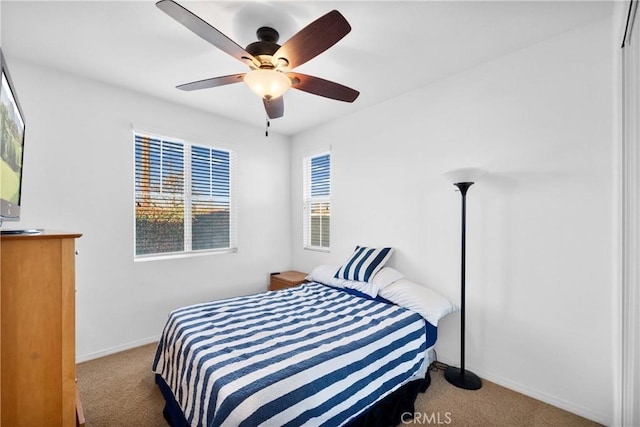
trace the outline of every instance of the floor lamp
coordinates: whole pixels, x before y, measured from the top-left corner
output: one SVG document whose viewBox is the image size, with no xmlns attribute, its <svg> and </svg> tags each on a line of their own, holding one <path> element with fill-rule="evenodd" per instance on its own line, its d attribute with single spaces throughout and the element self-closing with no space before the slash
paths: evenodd
<svg viewBox="0 0 640 427">
<path fill-rule="evenodd" d="M 480 378 L 472 372 L 465 369 L 465 272 L 466 250 L 466 195 L 469 188 L 475 181 L 485 173 L 483 170 L 474 168 L 463 168 L 450 171 L 443 174 L 445 178 L 455 185 L 459 189 L 462 196 L 461 231 L 461 335 L 460 356 L 461 354 L 460 368 L 449 366 L 445 372 L 445 377 L 448 382 L 460 388 L 471 390 L 476 390 L 482 388 L 482 382 Z"/>
</svg>

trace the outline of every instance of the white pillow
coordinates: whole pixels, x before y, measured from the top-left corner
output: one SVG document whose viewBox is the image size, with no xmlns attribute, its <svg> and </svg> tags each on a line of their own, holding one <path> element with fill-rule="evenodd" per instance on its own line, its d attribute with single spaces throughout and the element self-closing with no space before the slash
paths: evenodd
<svg viewBox="0 0 640 427">
<path fill-rule="evenodd" d="M 339 288 L 349 288 L 357 290 L 374 298 L 378 295 L 378 285 L 372 283 L 355 281 L 336 278 L 334 276 L 340 267 L 332 265 L 319 265 L 312 270 L 305 278 L 309 281 L 317 282 Z"/>
<path fill-rule="evenodd" d="M 307 276 L 306 278 L 308 281 L 317 282 L 324 284 L 330 284 L 339 268 L 339 266 L 327 265 L 319 265 L 312 270 Z"/>
<path fill-rule="evenodd" d="M 373 284 L 377 285 L 379 290 L 383 289 L 396 281 L 405 277 L 402 273 L 391 267 L 382 267 L 375 275 L 371 281 Z"/>
<path fill-rule="evenodd" d="M 406 308 L 419 314 L 423 317 L 430 323 L 435 326 L 441 318 L 448 314 L 457 310 L 457 307 L 449 300 L 437 292 L 429 288 L 417 284 L 407 279 L 403 278 L 380 290 L 379 295 L 384 298 L 398 305 Z"/>
<path fill-rule="evenodd" d="M 378 294 L 378 287 L 375 283 L 343 279 L 337 278 L 333 278 L 329 284 L 329 285 L 340 288 L 348 288 L 356 290 L 369 296 L 375 298 Z"/>
</svg>

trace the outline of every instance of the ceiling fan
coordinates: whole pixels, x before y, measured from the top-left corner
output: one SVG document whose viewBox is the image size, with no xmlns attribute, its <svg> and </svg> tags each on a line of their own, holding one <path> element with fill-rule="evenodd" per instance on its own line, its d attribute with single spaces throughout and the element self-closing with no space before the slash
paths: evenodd
<svg viewBox="0 0 640 427">
<path fill-rule="evenodd" d="M 172 0 L 161 0 L 155 4 L 160 9 L 193 32 L 226 53 L 248 66 L 252 71 L 205 79 L 177 86 L 178 89 L 189 91 L 215 87 L 244 81 L 254 93 L 261 97 L 268 117 L 272 119 L 282 117 L 284 113 L 284 104 L 282 96 L 290 87 L 324 97 L 346 102 L 352 102 L 359 96 L 359 92 L 343 85 L 316 77 L 290 71 L 296 67 L 312 59 L 335 44 L 351 31 L 351 27 L 341 13 L 335 10 L 324 15 L 302 29 L 282 45 L 277 44 L 280 35 L 274 28 L 262 27 L 257 30 L 258 41 L 254 42 L 243 48 L 221 32 L 182 6 Z"/>
</svg>

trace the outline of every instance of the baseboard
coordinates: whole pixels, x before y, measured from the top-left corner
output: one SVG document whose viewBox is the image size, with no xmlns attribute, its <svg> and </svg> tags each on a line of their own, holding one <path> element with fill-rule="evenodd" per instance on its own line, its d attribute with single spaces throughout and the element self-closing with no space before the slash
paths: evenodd
<svg viewBox="0 0 640 427">
<path fill-rule="evenodd" d="M 141 346 L 153 343 L 159 341 L 160 335 L 149 337 L 144 339 L 131 342 L 121 345 L 109 348 L 96 352 L 83 355 L 76 356 L 76 363 L 80 363 L 95 359 L 113 354 Z"/>
<path fill-rule="evenodd" d="M 603 425 L 611 425 L 612 420 L 608 417 L 600 413 L 593 412 L 592 410 L 549 394 L 541 392 L 500 376 L 498 376 L 474 367 L 467 366 L 468 369 L 482 378 L 506 388 L 572 413 L 596 422 Z M 443 359 L 442 362 L 453 366 L 460 366 L 457 361 Z"/>
</svg>

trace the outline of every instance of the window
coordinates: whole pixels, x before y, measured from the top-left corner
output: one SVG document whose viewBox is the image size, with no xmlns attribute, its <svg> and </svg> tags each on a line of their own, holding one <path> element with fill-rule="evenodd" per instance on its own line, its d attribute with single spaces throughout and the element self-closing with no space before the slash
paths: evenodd
<svg viewBox="0 0 640 427">
<path fill-rule="evenodd" d="M 235 234 L 235 220 L 232 190 L 234 156 L 232 151 L 196 145 L 160 137 L 135 133 L 135 257 L 172 255 L 208 251 L 232 251 L 236 249 Z"/>
<path fill-rule="evenodd" d="M 304 215 L 304 247 L 308 249 L 323 250 L 328 250 L 330 247 L 330 223 L 331 169 L 330 153 L 325 153 L 314 156 L 303 158 L 304 189 L 303 193 Z"/>
</svg>

